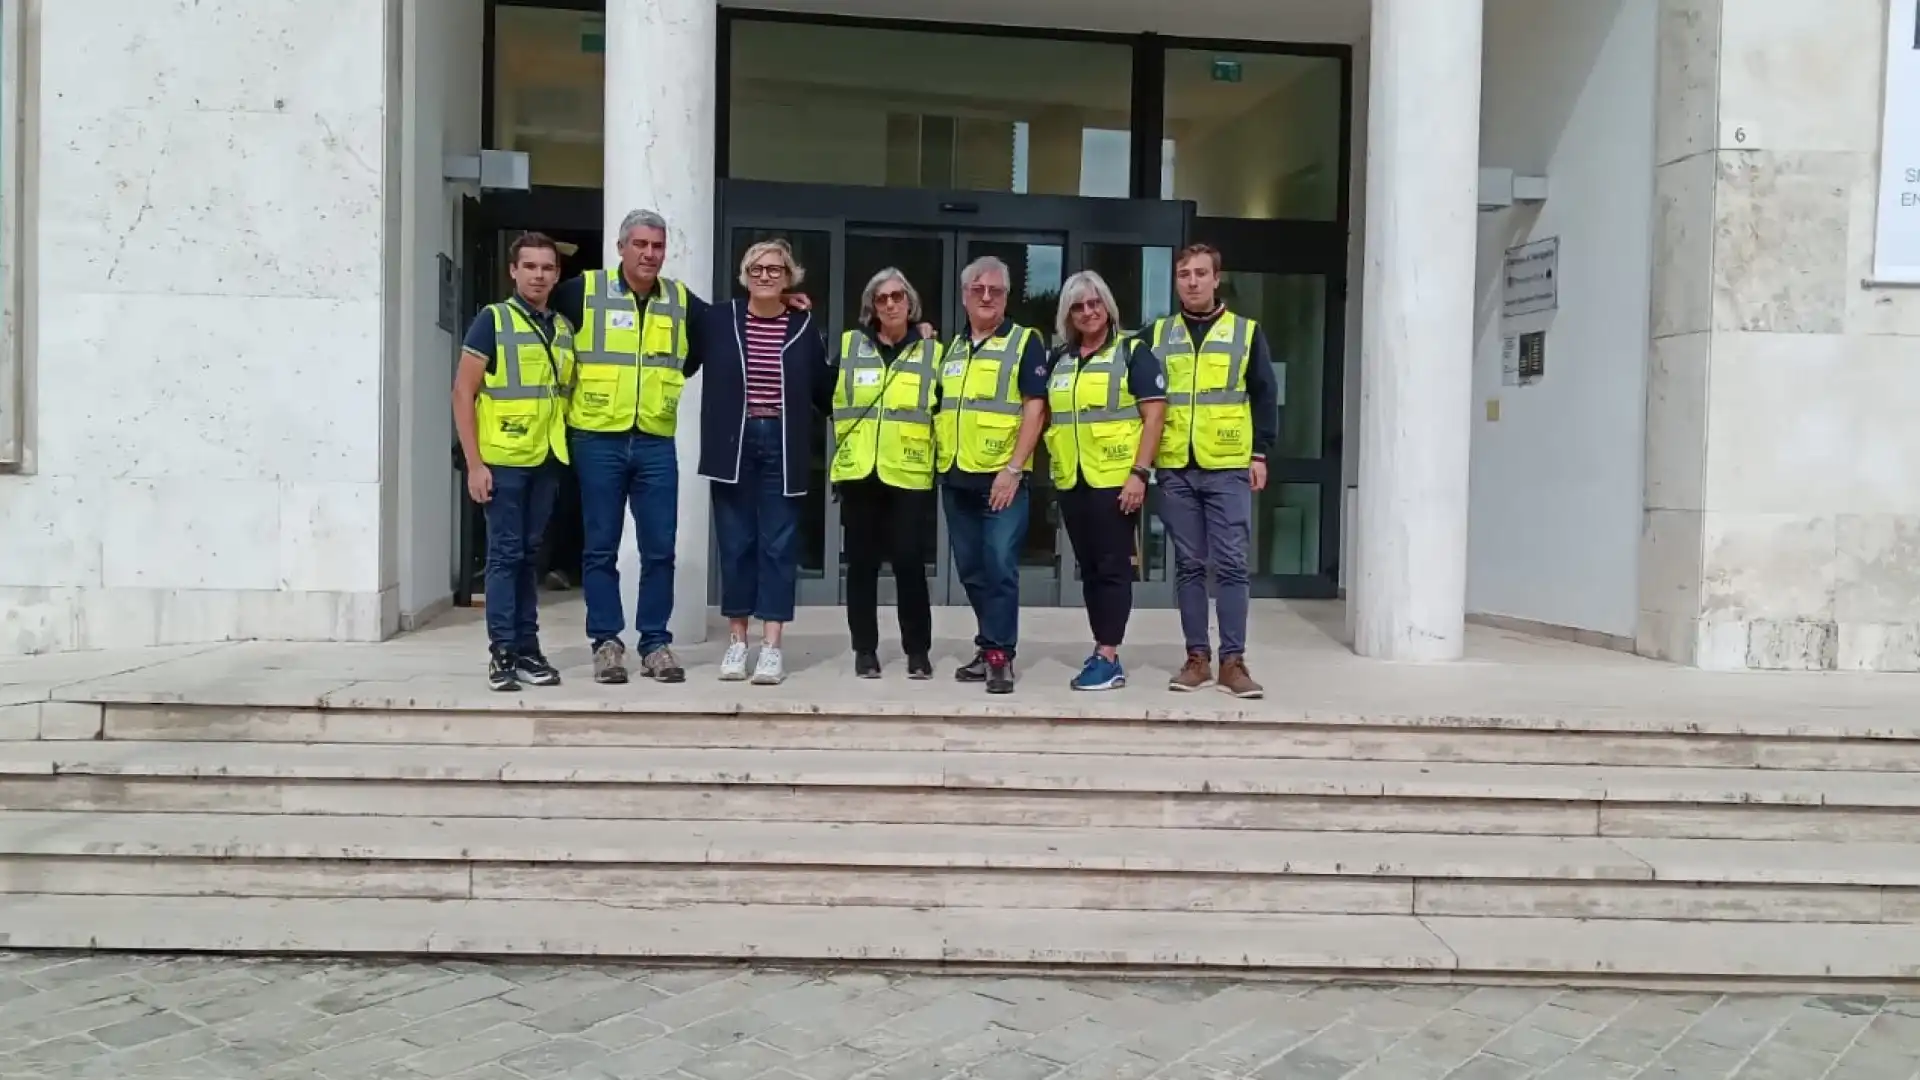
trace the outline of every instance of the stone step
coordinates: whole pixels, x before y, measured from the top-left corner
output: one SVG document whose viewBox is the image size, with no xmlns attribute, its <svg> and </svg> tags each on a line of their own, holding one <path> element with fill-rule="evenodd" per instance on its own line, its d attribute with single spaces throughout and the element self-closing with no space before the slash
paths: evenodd
<svg viewBox="0 0 1920 1080">
<path fill-rule="evenodd" d="M 1908 842 L 1917 835 L 1914 810 L 1840 806 L 1582 802 L 1449 798 L 1289 796 L 781 786 L 521 783 L 507 784 L 393 781 L 46 774 L 0 778 L 0 811 L 197 812 L 405 817 L 767 821 L 1305 831 L 1350 833 L 1413 832 L 1441 835 L 1594 836 L 1828 842 Z"/>
<path fill-rule="evenodd" d="M 1133 718 L 1070 719 L 1012 711 L 999 715 L 901 715 L 881 710 L 869 715 L 835 713 L 451 712 L 420 709 L 328 710 L 226 706 L 110 704 L 97 727 L 108 740 L 563 746 L 1076 753 L 1355 760 L 1710 767 L 1920 772 L 1920 727 L 1826 723 L 1708 723 L 1694 729 L 1628 717 L 1570 720 L 1489 717 L 1288 718 L 1247 713 L 1149 713 Z"/>
<path fill-rule="evenodd" d="M 1186 830 L 660 821 L 637 828 L 630 822 L 236 815 L 15 813 L 0 819 L 0 893 L 583 900 L 645 908 L 716 902 L 821 906 L 1045 908 L 1894 923 L 1920 921 L 1920 845 L 1848 844 Z"/>
<path fill-rule="evenodd" d="M 0 743 L 0 773 L 139 777 L 331 780 L 583 785 L 677 785 L 989 791 L 1432 799 L 1920 810 L 1920 778 L 1910 774 L 1758 769 L 1626 767 L 1437 762 L 1392 762 L 1079 754 L 998 754 L 934 751 L 751 750 L 720 748 L 381 746 L 246 743 L 77 741 Z"/>
<path fill-rule="evenodd" d="M 1103 911 L 1028 909 L 1014 911 L 709 904 L 650 910 L 572 901 L 104 896 L 0 896 L 0 919 L 10 947 L 173 951 L 581 956 L 655 959 L 865 962 L 1223 969 L 1479 977 L 1486 975 L 1650 979 L 1905 980 L 1920 977 L 1920 926 L 1659 922 L 1655 921 Z"/>
<path fill-rule="evenodd" d="M 1075 828 L 686 820 L 652 821 L 637 829 L 631 822 L 600 820 L 120 813 L 22 813 L 0 816 L 0 856 L 513 863 L 822 866 L 865 868 L 1082 871 L 1442 879 L 1504 879 L 1920 888 L 1920 843 L 1787 843 L 1759 841 L 1311 832 L 1133 828 Z"/>
</svg>

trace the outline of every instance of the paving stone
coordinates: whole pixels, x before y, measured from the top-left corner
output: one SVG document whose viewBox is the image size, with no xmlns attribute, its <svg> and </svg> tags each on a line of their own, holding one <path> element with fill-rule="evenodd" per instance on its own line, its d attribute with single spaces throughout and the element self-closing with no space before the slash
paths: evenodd
<svg viewBox="0 0 1920 1080">
<path fill-rule="evenodd" d="M 0 1076 L 23 1080 L 938 1080 L 1562 1080 L 1700 1080 L 1912 1080 L 1920 1065 L 1920 1002 L 1867 995 L 1668 995 L 1622 991 L 1170 980 L 1006 978 L 575 965 L 134 958 L 0 957 Z"/>
</svg>

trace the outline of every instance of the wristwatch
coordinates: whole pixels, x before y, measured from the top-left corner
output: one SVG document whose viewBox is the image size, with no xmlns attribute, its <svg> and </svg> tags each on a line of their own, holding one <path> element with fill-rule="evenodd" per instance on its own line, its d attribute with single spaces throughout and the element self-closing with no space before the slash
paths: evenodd
<svg viewBox="0 0 1920 1080">
<path fill-rule="evenodd" d="M 1151 478 L 1151 469 L 1137 466 L 1130 469 L 1131 475 L 1143 482 L 1149 482 Z"/>
</svg>

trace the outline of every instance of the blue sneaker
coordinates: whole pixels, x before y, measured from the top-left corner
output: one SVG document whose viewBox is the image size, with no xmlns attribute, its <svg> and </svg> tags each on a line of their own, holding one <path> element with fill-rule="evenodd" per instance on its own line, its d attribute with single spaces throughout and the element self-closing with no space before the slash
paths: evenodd
<svg viewBox="0 0 1920 1080">
<path fill-rule="evenodd" d="M 1117 659 L 1108 659 L 1096 653 L 1087 659 L 1082 670 L 1071 683 L 1072 689 L 1079 691 L 1101 691 L 1125 687 L 1126 677 L 1123 667 Z"/>
</svg>

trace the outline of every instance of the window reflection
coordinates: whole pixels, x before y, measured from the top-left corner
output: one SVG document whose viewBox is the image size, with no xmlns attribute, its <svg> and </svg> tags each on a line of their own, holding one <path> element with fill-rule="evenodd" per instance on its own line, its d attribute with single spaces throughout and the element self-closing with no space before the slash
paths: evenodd
<svg viewBox="0 0 1920 1080">
<path fill-rule="evenodd" d="M 1125 44 L 765 21 L 742 18 L 732 23 L 729 73 L 728 164 L 731 178 L 831 184 L 1119 197 L 1128 195 L 1132 50 Z"/>
<path fill-rule="evenodd" d="M 597 13 L 502 4 L 494 8 L 495 43 L 494 112 L 491 147 L 527 152 L 532 185 L 599 188 L 603 185 L 604 19 Z"/>
<path fill-rule="evenodd" d="M 1230 54 L 1176 48 L 1167 52 L 1165 102 L 1170 180 L 1163 188 L 1164 197 L 1195 201 L 1200 215 L 1265 219 L 1335 220 L 1339 206 L 1343 67 L 1337 58 L 1278 54 Z"/>
</svg>

